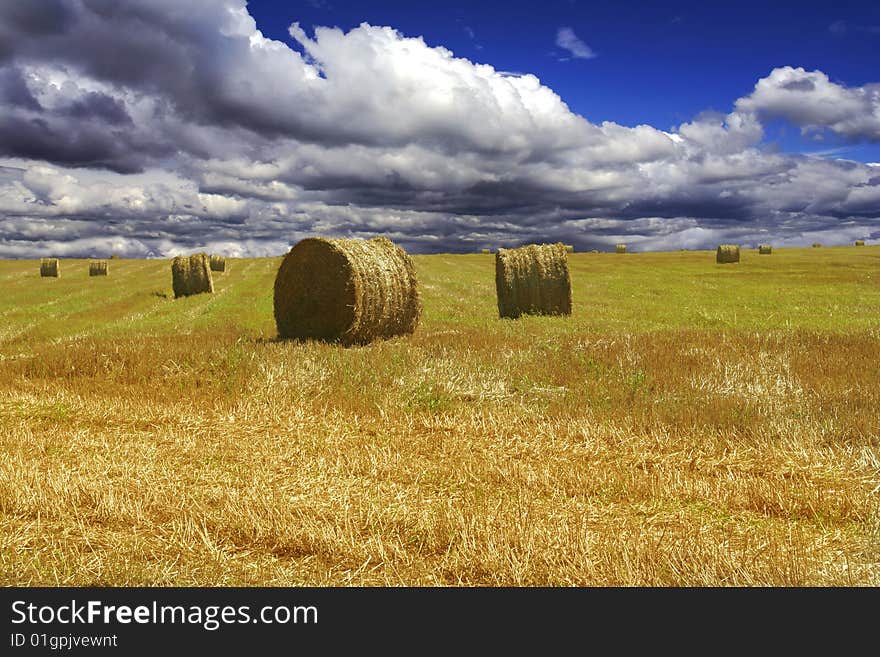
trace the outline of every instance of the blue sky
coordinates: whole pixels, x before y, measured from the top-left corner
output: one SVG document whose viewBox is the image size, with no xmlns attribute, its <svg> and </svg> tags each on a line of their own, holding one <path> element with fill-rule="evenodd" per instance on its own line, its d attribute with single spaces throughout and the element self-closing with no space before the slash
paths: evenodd
<svg viewBox="0 0 880 657">
<path fill-rule="evenodd" d="M 413 253 L 462 252 L 551 241 L 574 244 L 577 250 L 606 249 L 625 241 L 631 251 L 714 249 L 717 244 L 800 246 L 880 239 L 880 3 L 651 3 L 571 1 L 467 3 L 228 0 L 45 0 L 0 3 L 0 259 L 42 255 L 162 257 L 205 250 L 234 257 L 281 255 L 300 239 L 315 235 L 356 238 L 385 235 Z"/>
<path fill-rule="evenodd" d="M 818 69 L 849 87 L 877 81 L 880 68 L 880 2 L 658 2 L 550 0 L 542 2 L 374 2 L 248 0 L 248 9 L 265 35 L 296 45 L 286 30 L 293 20 L 308 28 L 316 25 L 337 26 L 347 31 L 363 22 L 394 27 L 407 36 L 422 36 L 429 45 L 450 48 L 456 56 L 491 65 L 500 70 L 533 73 L 560 95 L 572 110 L 593 122 L 612 121 L 628 126 L 644 123 L 665 130 L 689 120 L 706 109 L 727 113 L 736 99 L 749 93 L 756 81 L 778 66 Z M 821 140 L 802 138 L 798 128 L 780 120 L 767 126 L 767 140 L 789 152 L 826 153 L 859 161 L 880 161 L 880 144 L 854 143 L 824 133 Z M 580 60 L 555 44 L 558 30 L 568 26 L 596 55 Z"/>
</svg>

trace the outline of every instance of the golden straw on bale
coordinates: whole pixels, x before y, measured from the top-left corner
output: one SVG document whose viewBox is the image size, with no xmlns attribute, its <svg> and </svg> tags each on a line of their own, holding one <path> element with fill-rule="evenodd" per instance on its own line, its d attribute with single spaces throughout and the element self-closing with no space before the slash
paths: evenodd
<svg viewBox="0 0 880 657">
<path fill-rule="evenodd" d="M 214 288 L 208 256 L 204 253 L 200 253 L 189 256 L 178 256 L 173 259 L 172 266 L 172 276 L 173 290 L 175 298 L 203 293 L 213 293 Z"/>
<path fill-rule="evenodd" d="M 616 244 L 616 253 L 626 253 L 627 249 L 626 244 L 620 243 L 621 244 Z"/>
<path fill-rule="evenodd" d="M 413 333 L 419 321 L 422 308 L 414 266 L 411 259 L 403 249 L 383 236 L 367 240 L 350 239 L 307 238 L 297 243 L 282 260 L 274 284 L 274 314 L 279 337 L 286 339 L 316 339 L 349 345 L 366 344 L 375 340 Z"/>
<path fill-rule="evenodd" d="M 772 246 L 767 244 L 761 244 L 763 245 L 759 245 L 758 252 L 760 254 L 772 254 Z"/>
<path fill-rule="evenodd" d="M 97 260 L 89 262 L 89 276 L 108 276 L 108 264 L 106 260 Z"/>
<path fill-rule="evenodd" d="M 210 257 L 210 270 L 218 272 L 226 272 L 226 259 L 223 255 L 213 254 Z"/>
<path fill-rule="evenodd" d="M 865 245 L 865 241 L 863 240 L 856 240 L 854 243 L 855 246 L 863 246 Z"/>
<path fill-rule="evenodd" d="M 717 247 L 716 256 L 716 263 L 734 263 L 739 262 L 740 256 L 740 250 L 738 245 L 722 244 Z"/>
<path fill-rule="evenodd" d="M 60 266 L 58 258 L 41 258 L 40 265 L 40 273 L 41 277 L 60 277 Z"/>
<path fill-rule="evenodd" d="M 561 243 L 552 244 L 530 245 L 515 249 L 499 249 L 496 255 L 496 287 L 499 315 L 503 318 L 517 318 L 523 314 L 554 315 L 571 315 L 571 287 L 565 246 Z"/>
</svg>

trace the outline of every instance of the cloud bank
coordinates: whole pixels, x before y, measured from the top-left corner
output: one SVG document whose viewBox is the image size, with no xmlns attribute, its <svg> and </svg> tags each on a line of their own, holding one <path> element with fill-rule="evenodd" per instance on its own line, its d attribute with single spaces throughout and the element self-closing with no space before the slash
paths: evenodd
<svg viewBox="0 0 880 657">
<path fill-rule="evenodd" d="M 205 248 L 232 256 L 276 255 L 309 234 L 367 238 L 382 233 L 414 252 L 473 251 L 483 247 L 560 239 L 581 249 L 604 248 L 625 240 L 636 249 L 711 248 L 721 240 L 753 245 L 771 239 L 777 244 L 837 243 L 880 237 L 880 175 L 875 167 L 851 162 L 777 153 L 763 145 L 763 121 L 781 116 L 808 131 L 827 130 L 851 140 L 878 140 L 878 85 L 850 88 L 831 82 L 823 72 L 784 67 L 773 70 L 726 114 L 706 112 L 672 130 L 586 121 L 533 75 L 512 75 L 385 27 L 363 24 L 349 31 L 318 26 L 311 34 L 295 22 L 289 27 L 293 46 L 263 37 L 242 0 L 195 0 L 184 7 L 174 0 L 46 0 L 40 3 L 4 3 L 0 10 L 0 257 L 34 257 L 38 255 L 101 256 L 112 251 L 132 256 L 166 256 Z"/>
</svg>

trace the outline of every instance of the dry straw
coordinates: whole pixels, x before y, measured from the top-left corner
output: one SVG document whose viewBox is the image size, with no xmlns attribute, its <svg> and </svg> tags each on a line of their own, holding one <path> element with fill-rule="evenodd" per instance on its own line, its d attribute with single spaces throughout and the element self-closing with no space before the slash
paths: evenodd
<svg viewBox="0 0 880 657">
<path fill-rule="evenodd" d="M 108 264 L 106 260 L 97 260 L 89 262 L 89 276 L 108 276 Z"/>
<path fill-rule="evenodd" d="M 760 254 L 772 254 L 772 245 L 763 244 L 759 245 L 758 252 Z"/>
<path fill-rule="evenodd" d="M 210 257 L 210 270 L 218 272 L 226 272 L 226 259 L 223 255 L 213 254 Z"/>
<path fill-rule="evenodd" d="M 627 248 L 626 244 L 616 244 L 616 253 L 626 253 Z"/>
<path fill-rule="evenodd" d="M 403 249 L 384 237 L 377 237 L 369 240 L 308 238 L 296 244 L 283 259 L 277 273 L 274 285 L 274 314 L 279 337 L 286 339 L 316 339 L 349 345 L 366 344 L 375 340 L 413 333 L 420 319 L 422 306 L 413 261 Z"/>
<path fill-rule="evenodd" d="M 60 266 L 58 258 L 41 258 L 40 265 L 40 273 L 41 277 L 60 277 Z"/>
<path fill-rule="evenodd" d="M 716 263 L 732 263 L 739 262 L 740 256 L 740 250 L 738 245 L 722 244 L 717 247 L 716 256 Z"/>
<path fill-rule="evenodd" d="M 856 240 L 854 243 L 855 246 L 864 246 L 865 244 L 864 240 Z"/>
<path fill-rule="evenodd" d="M 561 243 L 552 244 L 530 245 L 515 249 L 499 249 L 496 255 L 496 287 L 499 315 L 503 318 L 516 318 L 523 314 L 554 315 L 571 315 L 571 287 L 565 246 Z"/>
<path fill-rule="evenodd" d="M 173 290 L 175 298 L 204 293 L 213 293 L 214 289 L 208 255 L 204 253 L 200 253 L 189 256 L 178 256 L 173 259 L 172 266 L 172 276 Z"/>
</svg>

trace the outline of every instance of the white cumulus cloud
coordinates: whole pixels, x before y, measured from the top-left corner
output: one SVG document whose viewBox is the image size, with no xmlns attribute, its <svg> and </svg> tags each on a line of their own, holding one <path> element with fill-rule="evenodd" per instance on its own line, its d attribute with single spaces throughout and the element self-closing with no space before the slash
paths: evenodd
<svg viewBox="0 0 880 657">
<path fill-rule="evenodd" d="M 847 138 L 880 141 L 880 84 L 873 83 L 858 87 L 850 87 L 832 82 L 824 72 L 786 66 L 774 69 L 768 76 L 758 81 L 752 93 L 736 102 L 736 109 L 747 112 L 758 112 L 766 116 L 782 117 L 800 126 L 806 131 L 826 128 Z"/>
</svg>

